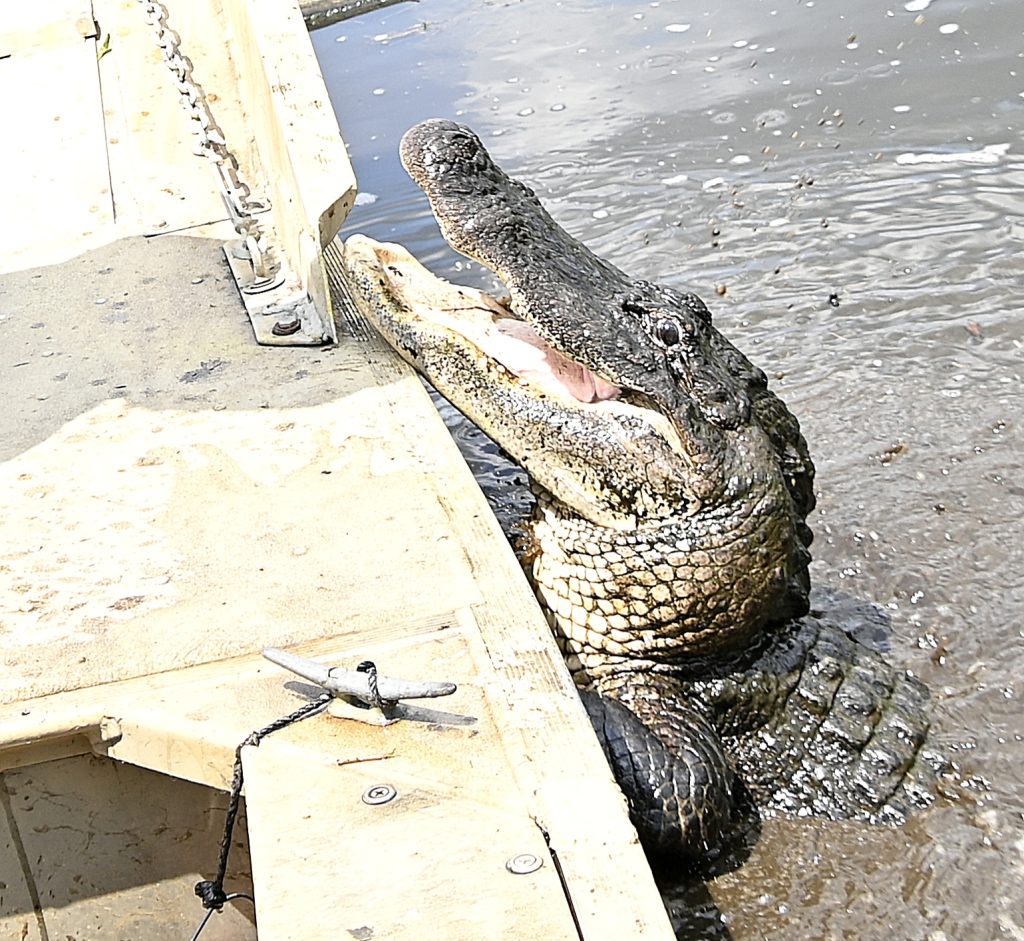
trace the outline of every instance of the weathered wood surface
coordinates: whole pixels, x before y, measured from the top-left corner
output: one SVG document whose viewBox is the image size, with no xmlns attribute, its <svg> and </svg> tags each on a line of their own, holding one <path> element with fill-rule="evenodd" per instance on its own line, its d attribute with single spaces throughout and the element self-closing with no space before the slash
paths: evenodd
<svg viewBox="0 0 1024 941">
<path fill-rule="evenodd" d="M 193 127 L 139 0 L 47 0 L 38 4 L 18 4 L 0 21 L 0 82 L 19 92 L 8 96 L 4 120 L 8 128 L 0 195 L 7 217 L 25 222 L 0 229 L 0 272 L 63 261 L 77 253 L 119 238 L 185 231 L 235 238 L 212 164 L 198 149 Z M 192 62 L 192 77 L 205 93 L 213 116 L 240 168 L 242 179 L 272 210 L 261 219 L 275 252 L 329 323 L 329 296 L 320 253 L 336 234 L 355 197 L 355 180 L 311 44 L 296 5 L 278 0 L 227 0 L 213 5 L 181 2 L 168 4 L 168 24 L 180 38 L 182 53 Z"/>
</svg>

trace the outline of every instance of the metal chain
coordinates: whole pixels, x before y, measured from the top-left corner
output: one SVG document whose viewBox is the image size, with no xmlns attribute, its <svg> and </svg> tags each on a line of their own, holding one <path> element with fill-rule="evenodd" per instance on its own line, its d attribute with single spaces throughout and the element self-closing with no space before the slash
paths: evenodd
<svg viewBox="0 0 1024 941">
<path fill-rule="evenodd" d="M 270 279 L 272 275 L 267 237 L 255 214 L 269 210 L 268 204 L 252 196 L 251 189 L 241 178 L 237 160 L 228 148 L 226 140 L 211 111 L 202 88 L 193 76 L 191 60 L 181 52 L 180 37 L 168 24 L 168 10 L 163 4 L 152 0 L 139 0 L 156 34 L 156 42 L 162 52 L 164 60 L 174 76 L 181 103 L 189 116 L 197 140 L 196 155 L 207 157 L 216 169 L 222 195 L 235 230 L 244 241 L 251 258 L 254 274 L 258 282 Z"/>
</svg>

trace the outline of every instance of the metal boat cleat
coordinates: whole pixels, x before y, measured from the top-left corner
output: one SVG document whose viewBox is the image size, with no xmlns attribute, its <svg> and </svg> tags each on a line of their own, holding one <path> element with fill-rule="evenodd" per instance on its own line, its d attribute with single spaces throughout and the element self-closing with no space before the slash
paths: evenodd
<svg viewBox="0 0 1024 941">
<path fill-rule="evenodd" d="M 355 670 L 327 666 L 274 647 L 263 649 L 263 656 L 275 664 L 327 690 L 333 697 L 327 711 L 336 717 L 352 719 L 373 725 L 386 726 L 403 719 L 439 721 L 445 724 L 467 724 L 475 722 L 475 718 L 441 713 L 406 704 L 402 700 L 443 697 L 450 695 L 458 689 L 455 683 L 434 681 L 414 681 L 378 675 L 372 662 L 366 661 Z"/>
</svg>

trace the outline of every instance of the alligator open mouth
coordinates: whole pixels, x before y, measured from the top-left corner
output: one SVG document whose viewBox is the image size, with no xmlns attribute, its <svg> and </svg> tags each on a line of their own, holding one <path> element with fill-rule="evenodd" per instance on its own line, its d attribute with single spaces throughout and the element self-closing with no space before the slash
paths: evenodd
<svg viewBox="0 0 1024 941">
<path fill-rule="evenodd" d="M 766 376 L 718 331 L 699 296 L 629 275 L 595 255 L 556 223 L 529 187 L 506 176 L 469 127 L 434 119 L 410 128 L 399 147 L 403 164 L 426 195 L 450 246 L 496 273 L 511 296 L 508 305 L 481 291 L 447 282 L 431 274 L 404 248 L 353 235 L 346 243 L 344 262 L 356 304 L 395 350 L 527 471 L 538 500 L 529 523 L 528 573 L 624 790 L 646 845 L 698 856 L 705 854 L 730 822 L 734 765 L 756 802 L 863 819 L 915 795 L 916 779 L 893 799 L 928 727 L 919 692 L 870 652 L 859 649 L 841 630 L 789 622 L 807 612 L 810 531 L 804 520 L 814 505 L 812 463 L 795 417 L 769 389 Z"/>
<path fill-rule="evenodd" d="M 361 264 L 376 269 L 381 292 L 390 297 L 423 332 L 446 333 L 448 342 L 465 342 L 521 382 L 530 384 L 543 394 L 578 403 L 595 403 L 619 398 L 621 389 L 549 345 L 531 325 L 515 314 L 507 304 L 478 289 L 451 283 L 433 274 L 402 246 L 394 243 L 379 243 L 362 236 L 352 236 L 347 245 L 348 257 L 357 256 Z"/>
</svg>

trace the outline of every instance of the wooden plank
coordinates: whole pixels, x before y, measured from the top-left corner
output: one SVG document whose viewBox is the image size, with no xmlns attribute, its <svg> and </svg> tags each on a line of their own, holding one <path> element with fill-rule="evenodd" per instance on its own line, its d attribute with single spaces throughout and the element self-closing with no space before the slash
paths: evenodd
<svg viewBox="0 0 1024 941">
<path fill-rule="evenodd" d="M 424 396 L 417 378 L 392 368 L 377 379 L 365 363 L 368 347 L 351 344 L 300 358 L 266 355 L 254 345 L 232 289 L 218 273 L 218 246 L 193 239 L 166 237 L 112 245 L 55 269 L 9 277 L 3 286 L 5 308 L 19 315 L 4 323 L 6 343 L 0 361 L 11 381 L 0 437 L 10 457 L 0 467 L 0 701 L 10 702 L 259 651 L 266 644 L 284 645 L 328 636 L 400 636 L 412 618 L 427 619 L 479 602 L 483 593 L 451 532 L 437 489 L 447 485 L 430 442 L 449 438 L 435 413 L 424 426 L 422 405 L 406 417 L 407 402 Z M 63 307 L 55 320 L 49 284 L 61 284 Z M 106 298 L 126 298 L 120 308 L 94 302 L 100 290 Z M 181 282 L 190 280 L 188 306 L 181 305 Z"/>
<path fill-rule="evenodd" d="M 370 926 L 377 936 L 431 938 L 578 937 L 542 822 L 535 819 L 536 794 L 522 791 L 523 774 L 513 770 L 530 764 L 522 739 L 507 734 L 508 704 L 471 610 L 463 609 L 445 617 L 446 629 L 347 648 L 334 640 L 319 643 L 325 663 L 349 665 L 370 656 L 384 672 L 415 678 L 446 678 L 460 684 L 455 696 L 426 704 L 433 712 L 428 722 L 403 722 L 385 729 L 322 715 L 273 734 L 256 749 L 244 750 L 249 841 L 261 939 L 288 941 L 320 936 L 328 925 L 353 931 Z M 293 709 L 304 700 L 287 673 L 261 659 L 247 658 L 21 703 L 21 741 L 55 724 L 46 714 L 73 700 L 98 703 L 109 718 L 107 756 L 179 777 L 227 788 L 234 747 L 253 729 Z M 363 804 L 361 794 L 382 781 L 396 788 L 399 794 L 386 808 Z M 513 875 L 505 863 L 527 853 L 541 862 L 535 871 Z M 209 860 L 217 829 L 209 826 L 205 843 L 192 852 Z M 177 814 L 179 801 L 169 791 L 161 803 Z M 538 703 L 526 699 L 518 706 L 532 712 Z M 600 829 L 609 825 L 605 808 Z M 123 891 L 112 902 L 125 904 Z"/>
<path fill-rule="evenodd" d="M 404 391 L 388 390 L 304 409 L 228 412 L 153 411 L 113 401 L 90 410 L 31 451 L 0 466 L 0 555 L 8 561 L 0 579 L 0 604 L 7 611 L 0 646 L 15 661 L 0 679 L 0 702 L 170 669 L 326 635 L 354 636 L 365 630 L 479 601 L 481 595 L 435 495 L 432 460 L 394 427 L 405 395 L 420 388 L 412 378 Z M 47 658 L 25 655 L 44 643 L 49 651 Z M 67 478 L 66 467 L 89 468 L 89 473 Z"/>
<path fill-rule="evenodd" d="M 0 273 L 58 260 L 111 237 L 114 218 L 106 153 L 94 38 L 67 42 L 67 34 L 59 35 L 57 45 L 40 45 L 0 60 L 0 81 L 6 89 L 32 89 L 32 94 L 8 94 L 5 100 L 4 172 L 0 177 L 0 205 L 4 206 L 6 219 L 20 222 L 0 227 Z"/>
<path fill-rule="evenodd" d="M 551 860 L 532 873 L 516 875 L 504 868 L 507 860 L 527 853 L 543 861 L 548 853 L 541 833 L 522 812 L 516 815 L 469 800 L 438 783 L 418 777 L 410 779 L 390 769 L 382 773 L 397 786 L 400 795 L 384 807 L 366 806 L 359 796 L 378 781 L 375 775 L 360 766 L 329 767 L 298 763 L 293 755 L 278 756 L 273 745 L 251 752 L 246 759 L 250 835 L 260 936 L 271 941 L 303 941 L 333 933 L 355 937 L 414 938 L 420 940 L 538 938 L 577 941 L 578 937 Z M 294 904 L 300 892 L 306 903 Z"/>
<path fill-rule="evenodd" d="M 292 941 L 323 936 L 329 923 L 341 937 L 368 927 L 375 937 L 434 939 L 538 938 L 576 940 L 578 936 L 542 833 L 530 817 L 529 804 L 509 770 L 504 734 L 504 703 L 468 610 L 457 627 L 412 644 L 391 644 L 361 651 L 388 673 L 405 677 L 452 679 L 460 684 L 455 696 L 423 704 L 433 709 L 477 718 L 473 725 L 407 722 L 384 728 L 322 716 L 272 737 L 258 748 L 243 752 L 250 838 L 260 931 L 273 941 Z M 383 805 L 366 805 L 360 795 L 382 782 L 397 789 L 397 797 Z M 512 874 L 505 863 L 522 854 L 535 855 L 540 867 L 530 873 Z M 326 903 L 298 909 L 292 902 L 299 891 Z"/>
<path fill-rule="evenodd" d="M 138 0 L 93 0 L 110 49 L 99 61 L 106 138 L 117 223 L 117 237 L 170 232 L 226 219 L 227 214 L 217 186 L 216 174 L 206 157 L 194 153 L 197 142 L 170 71 L 156 42 L 155 32 Z M 233 228 L 226 224 L 219 235 L 225 239 L 232 238 Z"/>
</svg>

